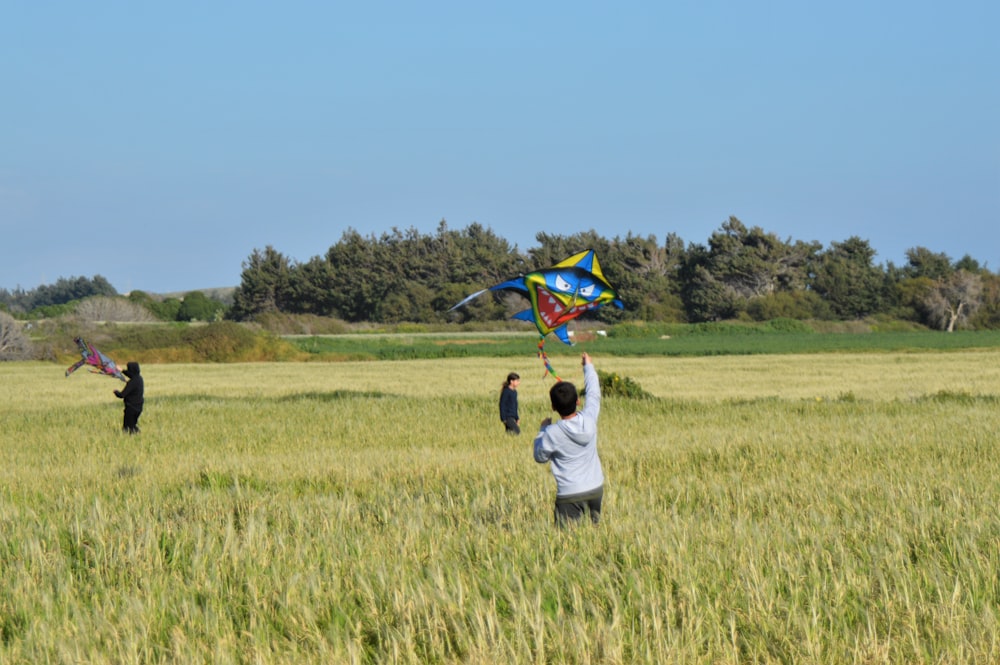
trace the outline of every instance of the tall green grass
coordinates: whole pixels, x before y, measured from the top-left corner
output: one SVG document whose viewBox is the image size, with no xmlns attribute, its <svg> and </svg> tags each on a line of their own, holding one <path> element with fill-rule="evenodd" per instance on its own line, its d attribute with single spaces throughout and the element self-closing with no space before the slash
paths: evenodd
<svg viewBox="0 0 1000 665">
<path fill-rule="evenodd" d="M 148 401 L 138 438 L 120 435 L 121 403 L 110 394 L 116 381 L 38 363 L 0 365 L 0 663 L 608 662 L 613 663 L 880 662 L 998 662 L 1000 535 L 997 439 L 1000 416 L 1000 351 L 953 352 L 670 358 L 594 357 L 600 370 L 634 378 L 654 399 L 606 398 L 602 414 L 600 447 L 607 477 L 604 524 L 560 531 L 552 525 L 553 483 L 547 470 L 530 459 L 531 434 L 547 410 L 548 380 L 535 358 L 239 365 L 144 365 Z M 522 437 L 506 437 L 495 410 L 501 382 L 510 369 L 521 372 Z M 580 378 L 576 363 L 559 368 L 565 379 Z"/>
</svg>

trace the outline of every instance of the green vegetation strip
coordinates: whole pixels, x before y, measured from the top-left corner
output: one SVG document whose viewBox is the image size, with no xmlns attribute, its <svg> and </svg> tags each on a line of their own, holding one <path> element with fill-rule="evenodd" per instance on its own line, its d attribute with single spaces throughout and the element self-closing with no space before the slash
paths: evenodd
<svg viewBox="0 0 1000 665">
<path fill-rule="evenodd" d="M 671 335 L 625 337 L 613 334 L 607 337 L 594 336 L 569 348 L 553 337 L 546 342 L 545 350 L 552 358 L 577 354 L 582 351 L 620 356 L 696 356 L 843 352 L 936 351 L 981 348 L 1000 348 L 1000 331 L 967 331 L 948 334 L 932 331 L 863 333 L 749 332 L 701 332 L 696 328 L 679 334 Z M 534 353 L 537 340 L 536 336 L 511 337 L 484 333 L 479 336 L 455 336 L 428 334 L 374 336 L 370 335 L 341 335 L 286 338 L 299 350 L 317 357 L 346 360 L 390 360 L 477 357 L 514 357 Z"/>
</svg>

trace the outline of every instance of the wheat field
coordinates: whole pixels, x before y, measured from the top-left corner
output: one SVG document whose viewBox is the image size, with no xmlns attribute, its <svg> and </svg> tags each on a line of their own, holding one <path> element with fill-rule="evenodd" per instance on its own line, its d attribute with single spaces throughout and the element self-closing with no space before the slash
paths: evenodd
<svg viewBox="0 0 1000 665">
<path fill-rule="evenodd" d="M 119 382 L 42 363 L 0 364 L 0 663 L 1000 663 L 1000 454 L 1000 350 L 979 351 L 686 358 L 593 358 L 598 368 L 633 378 L 656 400 L 604 399 L 599 446 L 607 479 L 603 524 L 558 531 L 552 524 L 553 480 L 529 452 L 537 423 L 548 415 L 548 380 L 536 358 L 380 362 L 211 365 L 143 364 L 147 401 L 137 437 L 121 435 L 121 403 L 110 394 Z M 522 437 L 506 437 L 495 410 L 500 385 L 509 370 L 521 373 Z M 565 380 L 580 379 L 579 368 L 559 366 Z"/>
</svg>

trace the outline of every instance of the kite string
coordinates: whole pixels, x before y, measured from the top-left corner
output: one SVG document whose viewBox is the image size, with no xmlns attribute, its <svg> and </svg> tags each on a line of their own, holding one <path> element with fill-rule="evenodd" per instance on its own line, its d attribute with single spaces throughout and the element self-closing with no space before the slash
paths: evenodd
<svg viewBox="0 0 1000 665">
<path fill-rule="evenodd" d="M 548 373 L 552 375 L 557 382 L 562 382 L 561 378 L 556 373 L 552 367 L 548 357 L 544 349 L 545 337 L 543 334 L 540 338 L 538 345 L 538 356 L 542 359 Z"/>
</svg>

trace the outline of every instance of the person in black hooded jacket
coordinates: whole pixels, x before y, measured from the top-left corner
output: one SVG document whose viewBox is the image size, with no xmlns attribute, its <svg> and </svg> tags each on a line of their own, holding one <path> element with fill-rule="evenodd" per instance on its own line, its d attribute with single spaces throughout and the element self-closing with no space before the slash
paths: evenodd
<svg viewBox="0 0 1000 665">
<path fill-rule="evenodd" d="M 142 412 L 144 403 L 144 385 L 138 362 L 130 361 L 123 373 L 129 379 L 124 389 L 114 391 L 115 396 L 124 400 L 124 410 L 123 431 L 133 434 L 139 433 L 138 420 Z"/>
</svg>

